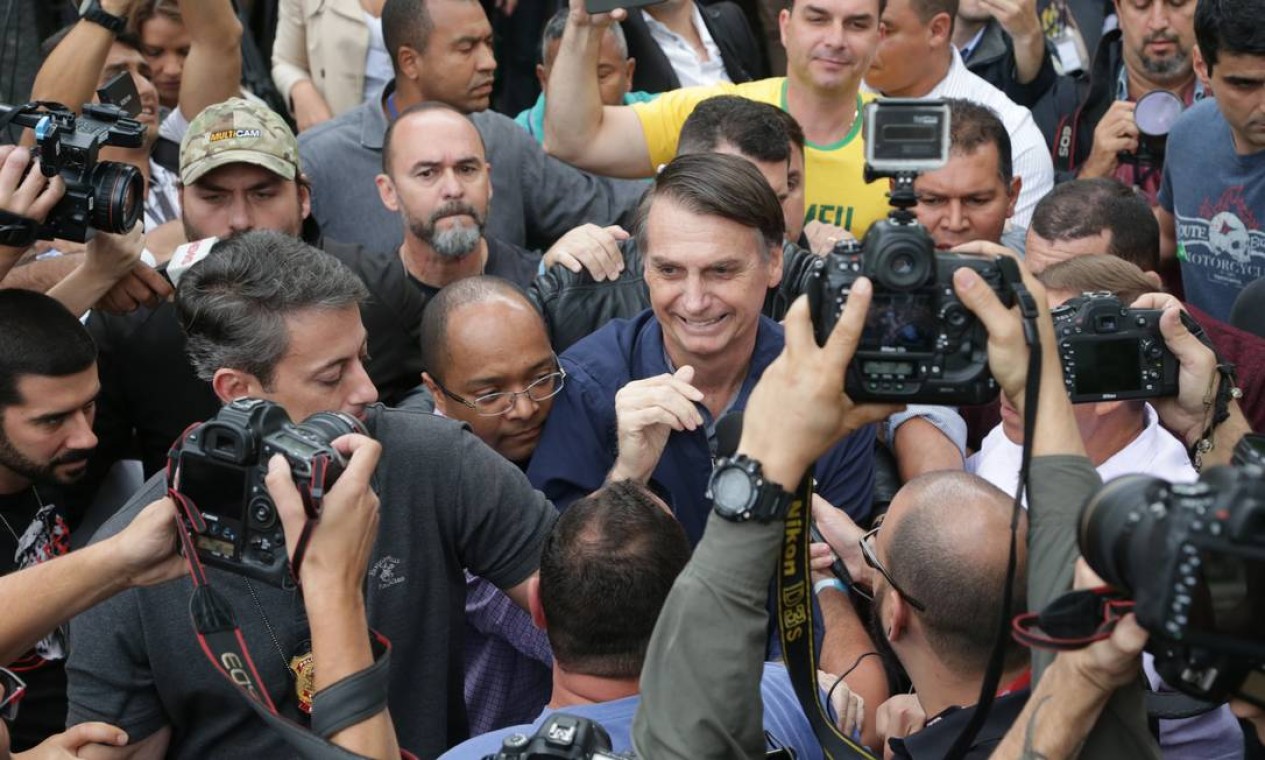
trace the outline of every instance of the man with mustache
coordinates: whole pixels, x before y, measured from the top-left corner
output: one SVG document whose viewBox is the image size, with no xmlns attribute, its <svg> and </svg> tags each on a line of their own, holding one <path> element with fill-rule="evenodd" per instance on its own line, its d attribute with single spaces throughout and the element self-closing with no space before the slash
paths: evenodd
<svg viewBox="0 0 1265 760">
<path fill-rule="evenodd" d="M 453 107 L 431 100 L 404 111 L 388 128 L 384 142 L 382 172 L 375 178 L 381 201 L 388 211 L 398 213 L 403 222 L 404 239 L 398 251 L 408 279 L 428 302 L 443 286 L 465 277 L 483 274 L 497 275 L 525 287 L 537 273 L 540 255 L 484 235 L 492 193 L 491 166 L 487 160 L 483 140 L 473 121 Z"/>
<path fill-rule="evenodd" d="M 66 553 L 70 548 L 70 530 L 83 514 L 74 506 L 69 506 L 63 488 L 84 475 L 87 460 L 98 442 L 91 428 L 99 389 L 96 347 L 84 327 L 57 300 L 29 291 L 9 289 L 0 291 L 0 437 L 0 576 Z M 65 636 L 58 628 L 17 661 L 4 664 L 27 682 L 28 692 L 18 719 L 10 725 L 14 750 L 24 750 L 63 730 L 66 715 Z"/>
<path fill-rule="evenodd" d="M 1176 95 L 1187 106 L 1204 97 L 1206 88 L 1197 81 L 1192 64 L 1192 49 L 1195 43 L 1193 21 L 1196 3 L 1191 0 L 1112 0 L 1120 27 L 1103 35 L 1097 51 L 1087 93 L 1071 77 L 1062 77 L 1034 112 L 1054 150 L 1054 164 L 1060 180 L 1072 178 L 1114 177 L 1127 186 L 1139 187 L 1155 207 L 1160 184 L 1160 163 L 1121 161 L 1120 154 L 1137 154 L 1140 135 L 1135 118 L 1136 101 L 1151 92 L 1163 89 Z"/>
</svg>

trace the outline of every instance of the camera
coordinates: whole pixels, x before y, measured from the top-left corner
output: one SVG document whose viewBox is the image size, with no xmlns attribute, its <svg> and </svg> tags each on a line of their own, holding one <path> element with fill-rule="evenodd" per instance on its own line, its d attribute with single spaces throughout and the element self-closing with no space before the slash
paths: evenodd
<svg viewBox="0 0 1265 760">
<path fill-rule="evenodd" d="M 1166 148 L 1167 137 L 1174 123 L 1186 107 L 1179 97 L 1166 90 L 1153 90 L 1137 100 L 1134 112 L 1134 120 L 1139 132 L 1139 142 L 1137 151 L 1133 153 L 1121 153 L 1117 159 L 1124 163 L 1157 167 L 1162 166 Z"/>
<path fill-rule="evenodd" d="M 146 128 L 118 106 L 109 104 L 84 104 L 82 116 L 57 103 L 33 103 L 18 107 L 0 106 L 0 122 L 17 124 L 34 130 L 37 146 L 32 154 L 39 156 L 41 173 L 50 178 L 61 175 L 66 187 L 65 196 L 58 202 L 34 234 L 39 240 L 56 238 L 84 242 L 97 230 L 113 233 L 127 232 L 136 224 L 144 209 L 144 181 L 138 169 L 126 163 L 97 160 L 103 146 L 139 147 L 144 144 Z"/>
<path fill-rule="evenodd" d="M 1248 436 L 1236 447 L 1234 464 L 1210 469 L 1195 483 L 1175 484 L 1145 475 L 1126 475 L 1108 482 L 1087 502 L 1080 516 L 1079 546 L 1088 564 L 1108 583 L 1132 597 L 1138 622 L 1152 634 L 1147 648 L 1154 655 L 1156 670 L 1169 685 L 1198 698 L 1218 703 L 1234 695 L 1265 707 L 1265 442 L 1258 436 Z"/>
<path fill-rule="evenodd" d="M 1018 269 L 1010 259 L 993 260 L 936 251 L 932 239 L 910 210 L 918 203 L 912 187 L 918 173 L 943 167 L 949 152 L 949 106 L 942 101 L 890 99 L 867 104 L 864 118 L 867 183 L 884 176 L 894 179 L 889 217 L 872 225 L 863 242 L 843 241 L 814 265 L 807 288 L 816 337 L 823 345 L 839 319 L 853 283 L 862 275 L 872 280 L 873 295 L 860 344 L 847 371 L 845 387 L 850 398 L 859 401 L 921 402 L 953 405 L 986 403 L 1000 391 L 987 366 L 987 331 L 957 297 L 952 285 L 953 272 L 965 266 L 976 270 L 1007 307 L 1011 304 L 1010 283 L 1018 281 Z"/>
<path fill-rule="evenodd" d="M 1179 362 L 1166 345 L 1159 327 L 1162 310 L 1129 308 L 1110 292 L 1093 292 L 1074 297 L 1051 310 L 1067 390 L 1074 403 L 1177 395 Z"/>
<path fill-rule="evenodd" d="M 633 755 L 614 754 L 609 751 L 611 744 L 609 736 L 603 727 L 594 721 L 581 717 L 564 714 L 553 714 L 545 721 L 533 736 L 514 734 L 505 739 L 499 754 L 487 756 L 484 760 L 544 760 L 548 758 L 564 758 L 570 760 L 629 760 Z"/>
<path fill-rule="evenodd" d="M 335 439 L 349 433 L 366 433 L 357 419 L 338 412 L 320 412 L 295 425 L 281 406 L 261 399 L 238 399 L 224 406 L 214 418 L 190 429 L 173 450 L 168 470 L 173 489 L 187 498 L 205 522 L 204 530 L 188 525 L 199 557 L 204 563 L 280 586 L 289 578 L 285 538 L 276 508 L 264 484 L 270 458 L 278 453 L 286 458 L 310 519 L 319 518 L 319 502 L 345 469 L 346 459 L 331 445 Z"/>
</svg>

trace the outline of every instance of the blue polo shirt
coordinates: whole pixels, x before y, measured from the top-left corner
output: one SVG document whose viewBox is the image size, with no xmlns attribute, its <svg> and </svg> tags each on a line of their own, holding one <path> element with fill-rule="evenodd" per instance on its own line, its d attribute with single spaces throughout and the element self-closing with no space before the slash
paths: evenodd
<svg viewBox="0 0 1265 760">
<path fill-rule="evenodd" d="M 556 399 L 527 472 L 530 481 L 560 509 L 600 488 L 617 457 L 615 393 L 629 382 L 670 373 L 661 328 L 650 309 L 630 320 L 614 320 L 568 349 L 560 358 L 568 379 Z M 714 458 L 706 429 L 692 431 L 673 431 L 652 477 L 658 491 L 664 493 L 694 546 L 701 538 L 712 504 L 704 497 Z M 833 505 L 844 510 L 860 525 L 869 517 L 874 476 L 874 429 L 868 426 L 844 438 L 824 455 L 816 465 L 817 492 Z M 763 371 L 781 353 L 784 343 L 783 328 L 775 322 L 761 315 L 749 375 L 729 409 L 744 410 L 751 391 Z"/>
</svg>

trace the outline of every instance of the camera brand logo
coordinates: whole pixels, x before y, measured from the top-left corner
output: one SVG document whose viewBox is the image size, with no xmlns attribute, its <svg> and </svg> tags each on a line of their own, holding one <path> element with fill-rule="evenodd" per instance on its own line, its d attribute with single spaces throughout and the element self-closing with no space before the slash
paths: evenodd
<svg viewBox="0 0 1265 760">
<path fill-rule="evenodd" d="M 407 578 L 396 574 L 396 569 L 401 563 L 401 559 L 391 556 L 387 556 L 375 563 L 370 572 L 370 576 L 377 579 L 379 591 L 404 582 Z"/>
<path fill-rule="evenodd" d="M 229 129 L 210 132 L 209 141 L 213 143 L 227 139 L 242 138 L 257 138 L 262 136 L 262 130 L 258 129 Z"/>
<path fill-rule="evenodd" d="M 246 689 L 256 701 L 260 699 L 259 695 L 250 676 L 244 667 L 242 660 L 236 655 L 232 653 L 226 653 L 220 656 L 221 665 L 225 668 L 233 682 Z"/>
</svg>

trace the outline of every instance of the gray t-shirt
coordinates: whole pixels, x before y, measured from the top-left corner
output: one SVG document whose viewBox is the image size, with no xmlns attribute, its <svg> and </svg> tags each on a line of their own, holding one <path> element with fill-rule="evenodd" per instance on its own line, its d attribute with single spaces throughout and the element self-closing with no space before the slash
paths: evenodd
<svg viewBox="0 0 1265 760">
<path fill-rule="evenodd" d="M 645 182 L 608 179 L 590 175 L 545 154 L 542 147 L 508 117 L 490 110 L 469 116 L 481 134 L 490 166 L 493 192 L 484 235 L 520 247 L 543 250 L 571 229 L 590 222 L 602 225 L 614 224 L 633 210 L 645 188 Z M 324 235 L 342 242 L 357 243 L 372 251 L 396 251 L 403 241 L 403 226 L 400 216 L 384 207 L 375 186 L 375 178 L 382 170 L 382 150 L 388 123 L 382 107 L 375 99 L 299 135 L 300 157 L 304 173 L 312 181 L 312 214 Z"/>
<path fill-rule="evenodd" d="M 1208 98 L 1190 107 L 1171 128 L 1158 201 L 1174 218 L 1185 299 L 1219 320 L 1229 321 L 1231 309 L 1240 291 L 1251 282 L 1265 276 L 1265 150 L 1248 155 L 1236 154 L 1231 131 L 1213 98 Z"/>
<path fill-rule="evenodd" d="M 385 451 L 373 483 L 381 501 L 381 523 L 366 585 L 369 624 L 393 642 L 389 702 L 402 748 L 429 759 L 466 737 L 466 719 L 462 691 L 465 567 L 505 589 L 519 584 L 537 569 L 542 543 L 557 516 L 554 509 L 514 466 L 495 453 L 459 423 L 424 413 L 375 407 L 366 423 Z M 69 725 L 96 720 L 117 724 L 136 742 L 168 724 L 173 729 L 169 757 L 287 757 L 293 754 L 279 736 L 271 732 L 201 652 L 187 611 L 192 582 L 184 578 L 155 587 L 129 590 L 78 616 L 71 623 L 71 656 L 68 662 Z M 231 603 L 261 677 L 282 713 L 297 717 L 295 691 L 288 667 L 290 659 L 311 650 L 300 594 L 208 568 L 214 587 Z M 162 495 L 165 483 L 156 477 L 98 532 L 95 541 L 118 532 L 148 503 Z"/>
</svg>

